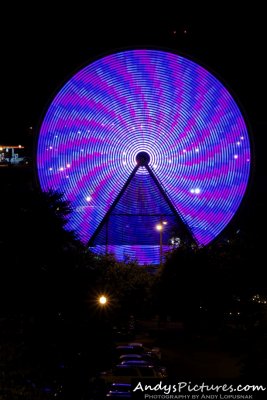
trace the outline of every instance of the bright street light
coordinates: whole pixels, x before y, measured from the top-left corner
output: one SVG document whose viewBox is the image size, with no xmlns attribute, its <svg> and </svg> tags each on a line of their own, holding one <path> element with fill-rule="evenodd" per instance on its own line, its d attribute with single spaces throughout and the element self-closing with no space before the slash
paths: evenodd
<svg viewBox="0 0 267 400">
<path fill-rule="evenodd" d="M 101 305 L 103 305 L 107 304 L 107 297 L 103 295 L 101 295 L 98 300 Z"/>
<path fill-rule="evenodd" d="M 162 265 L 163 253 L 162 255 L 163 251 L 162 251 L 163 249 L 162 242 L 163 237 L 162 237 L 164 226 L 167 225 L 167 221 L 162 221 L 161 219 L 160 223 L 155 226 L 156 230 L 158 230 L 160 234 L 160 266 Z"/>
</svg>

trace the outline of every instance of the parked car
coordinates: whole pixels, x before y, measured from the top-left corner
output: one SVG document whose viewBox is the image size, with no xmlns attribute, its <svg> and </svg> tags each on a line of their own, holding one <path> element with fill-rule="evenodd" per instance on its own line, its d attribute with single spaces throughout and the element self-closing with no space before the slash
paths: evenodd
<svg viewBox="0 0 267 400">
<path fill-rule="evenodd" d="M 149 366 L 149 365 L 154 367 L 156 371 L 160 378 L 167 378 L 167 372 L 166 367 L 164 367 L 160 365 L 157 363 L 154 364 L 144 359 L 140 359 L 136 360 L 125 360 L 121 362 L 121 365 L 135 366 L 139 367 L 140 366 Z"/>
<path fill-rule="evenodd" d="M 121 355 L 126 354 L 144 354 L 145 351 L 143 347 L 138 347 L 138 348 L 134 346 L 128 345 L 117 345 L 115 349 L 115 358 L 118 359 Z"/>
<path fill-rule="evenodd" d="M 154 355 L 158 358 L 161 359 L 161 352 L 159 347 L 157 347 L 149 348 L 145 346 L 141 343 L 137 342 L 130 342 L 132 343 L 128 343 L 128 345 L 133 347 L 137 349 L 138 350 L 137 353 L 145 353 L 149 354 Z"/>
<path fill-rule="evenodd" d="M 122 363 L 124 361 L 130 361 L 139 360 L 143 359 L 143 355 L 139 354 L 123 354 L 119 357 L 119 361 Z"/>
<path fill-rule="evenodd" d="M 103 372 L 101 374 L 101 379 L 103 379 L 106 384 L 112 383 L 130 383 L 133 378 L 143 379 L 146 378 L 154 379 L 152 378 L 161 378 L 161 374 L 151 365 L 137 365 L 139 366 L 131 365 L 123 365 L 119 364 L 114 367 L 111 371 Z"/>
<path fill-rule="evenodd" d="M 127 399 L 131 398 L 131 384 L 127 383 L 116 382 L 116 383 L 113 382 L 109 387 L 107 391 L 106 396 L 107 399 L 118 398 L 122 400 L 123 399 Z"/>
<path fill-rule="evenodd" d="M 142 353 L 144 354 L 124 354 L 119 357 L 120 364 L 121 363 L 127 361 L 135 361 L 142 360 L 146 361 L 151 365 L 157 366 L 161 366 L 161 360 L 157 359 L 159 358 L 152 354 Z"/>
<path fill-rule="evenodd" d="M 148 361 L 142 360 L 131 360 L 129 361 L 122 361 L 120 365 L 139 366 L 144 366 L 151 365 Z"/>
<path fill-rule="evenodd" d="M 131 393 L 126 393 L 128 392 L 123 393 L 119 393 L 113 392 L 115 393 L 110 393 L 109 395 L 109 392 L 106 396 L 106 399 L 114 399 L 127 400 L 132 398 Z"/>
</svg>

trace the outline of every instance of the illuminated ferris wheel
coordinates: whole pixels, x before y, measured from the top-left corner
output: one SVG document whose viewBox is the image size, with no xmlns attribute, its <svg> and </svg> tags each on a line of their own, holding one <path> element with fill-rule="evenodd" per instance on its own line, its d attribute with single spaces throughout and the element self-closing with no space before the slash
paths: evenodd
<svg viewBox="0 0 267 400">
<path fill-rule="evenodd" d="M 61 89 L 52 102 L 44 118 L 39 135 L 37 153 L 38 176 L 42 190 L 54 189 L 63 192 L 65 199 L 70 201 L 73 211 L 66 228 L 76 231 L 84 243 L 97 253 L 106 251 L 113 252 L 119 260 L 129 257 L 135 258 L 142 264 L 159 264 L 159 246 L 166 252 L 173 237 L 190 240 L 199 245 L 207 245 L 226 227 L 236 212 L 245 193 L 250 173 L 251 154 L 248 130 L 243 116 L 235 100 L 226 88 L 215 76 L 193 61 L 179 55 L 161 50 L 137 49 L 116 52 L 98 59 L 76 73 Z M 156 225 L 164 222 L 160 244 Z"/>
</svg>

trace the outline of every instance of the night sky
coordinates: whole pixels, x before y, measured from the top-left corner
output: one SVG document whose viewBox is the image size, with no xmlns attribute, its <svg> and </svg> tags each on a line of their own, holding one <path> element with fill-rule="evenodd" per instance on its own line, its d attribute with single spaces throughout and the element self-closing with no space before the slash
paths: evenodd
<svg viewBox="0 0 267 400">
<path fill-rule="evenodd" d="M 2 119 L 1 144 L 23 144 L 31 126 L 35 136 L 43 116 L 53 97 L 64 83 L 78 70 L 96 58 L 114 50 L 142 46 L 173 50 L 198 62 L 216 75 L 221 81 L 225 83 L 238 100 L 249 123 L 255 148 L 256 171 L 260 181 L 267 176 L 264 170 L 267 129 L 266 114 L 267 64 L 266 59 L 267 25 L 264 19 L 265 13 L 263 9 L 255 6 L 250 7 L 242 6 L 241 10 L 234 11 L 222 1 L 211 9 L 203 4 L 197 9 L 189 2 L 187 10 L 181 9 L 181 2 L 175 2 L 170 8 L 151 6 L 146 12 L 143 7 L 132 4 L 121 6 L 114 4 L 108 6 L 101 4 L 97 7 L 53 7 L 38 2 L 38 8 L 24 3 L 18 7 L 10 6 L 3 14 L 7 24 L 1 28 L 2 44 L 2 101 L 4 101 L 4 111 Z M 260 189 L 263 195 L 267 189 Z"/>
</svg>

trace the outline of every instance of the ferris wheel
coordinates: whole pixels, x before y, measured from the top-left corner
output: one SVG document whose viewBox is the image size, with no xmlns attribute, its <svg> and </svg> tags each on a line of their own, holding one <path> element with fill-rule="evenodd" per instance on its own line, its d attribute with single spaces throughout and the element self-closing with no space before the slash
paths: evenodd
<svg viewBox="0 0 267 400">
<path fill-rule="evenodd" d="M 72 205 L 73 211 L 66 228 L 77 232 L 81 240 L 96 252 L 113 251 L 119 260 L 127 256 L 135 258 L 142 264 L 159 264 L 159 245 L 167 251 L 169 238 L 174 235 L 189 237 L 198 245 L 205 246 L 217 237 L 234 216 L 246 191 L 251 167 L 251 150 L 248 130 L 245 120 L 235 99 L 229 91 L 214 75 L 197 63 L 185 57 L 165 50 L 145 49 L 132 49 L 112 53 L 101 57 L 83 68 L 64 84 L 51 103 L 43 120 L 38 138 L 37 159 L 38 176 L 42 190 L 59 190 Z M 157 222 L 166 222 L 160 242 L 155 227 Z"/>
</svg>

